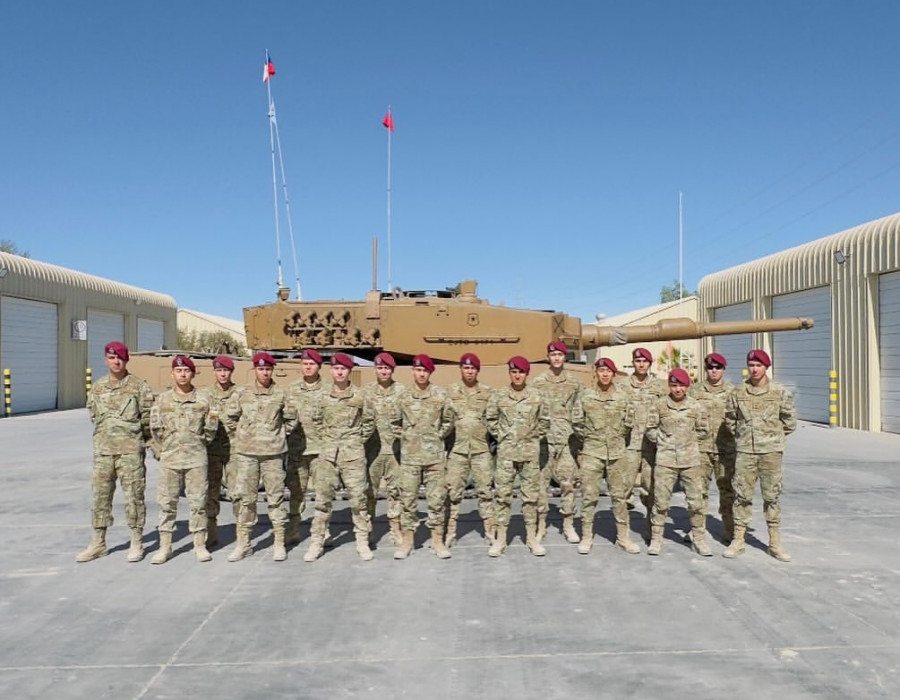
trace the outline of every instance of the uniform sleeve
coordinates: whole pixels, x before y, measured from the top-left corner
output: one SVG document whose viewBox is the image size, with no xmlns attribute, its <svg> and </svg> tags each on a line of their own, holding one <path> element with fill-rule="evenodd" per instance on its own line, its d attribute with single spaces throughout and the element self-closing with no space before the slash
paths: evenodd
<svg viewBox="0 0 900 700">
<path fill-rule="evenodd" d="M 695 423 L 695 430 L 698 440 L 702 440 L 709 436 L 709 425 L 707 412 L 702 403 L 698 401 L 697 404 L 698 409 L 697 416 Z"/>
<path fill-rule="evenodd" d="M 645 434 L 648 440 L 654 443 L 657 443 L 660 420 L 659 403 L 655 401 L 649 405 L 648 411 L 646 432 Z"/>
<path fill-rule="evenodd" d="M 205 445 L 209 445 L 214 439 L 218 430 L 219 421 L 218 412 L 216 408 L 211 402 L 207 402 L 207 411 L 204 417 L 204 428 L 203 441 Z"/>
<path fill-rule="evenodd" d="M 148 425 L 151 435 L 147 441 L 155 453 L 158 452 L 157 445 L 163 442 L 165 435 L 165 426 L 163 425 L 159 401 L 157 400 L 151 407 L 149 414 Z"/>
<path fill-rule="evenodd" d="M 489 433 L 496 438 L 498 438 L 499 428 L 499 392 L 493 392 L 487 403 L 485 413 L 485 422 Z"/>
<path fill-rule="evenodd" d="M 394 439 L 400 439 L 402 436 L 402 431 L 403 423 L 402 418 L 403 410 L 402 412 L 403 394 L 397 400 L 392 407 L 390 415 L 390 422 Z"/>
<path fill-rule="evenodd" d="M 138 400 L 139 406 L 142 436 L 146 442 L 151 439 L 150 422 L 150 411 L 154 404 L 154 395 L 148 384 L 142 381 L 140 387 Z"/>
<path fill-rule="evenodd" d="M 285 436 L 290 436 L 294 431 L 299 423 L 299 416 L 297 406 L 293 399 L 290 391 L 286 391 L 282 411 L 283 423 L 285 431 Z"/>
<path fill-rule="evenodd" d="M 731 435 L 735 435 L 737 420 L 737 402 L 736 393 L 733 389 L 729 394 L 726 400 L 724 419 L 723 423 Z"/>
<path fill-rule="evenodd" d="M 580 391 L 576 397 L 572 410 L 572 424 L 575 435 L 580 439 L 584 440 L 586 426 L 585 421 L 583 395 Z"/>
<path fill-rule="evenodd" d="M 452 432 L 455 426 L 456 416 L 456 412 L 452 402 L 448 396 L 445 396 L 441 414 L 440 437 L 445 440 Z"/>
<path fill-rule="evenodd" d="M 538 434 L 541 439 L 547 436 L 550 430 L 550 426 L 551 422 L 550 417 L 550 408 L 549 403 L 546 398 L 542 394 L 538 416 Z"/>
<path fill-rule="evenodd" d="M 366 442 L 375 432 L 376 428 L 374 407 L 372 402 L 365 394 L 363 397 L 363 406 L 361 418 L 362 426 L 361 424 L 363 442 Z"/>
<path fill-rule="evenodd" d="M 220 419 L 225 426 L 227 431 L 232 434 L 236 431 L 242 412 L 240 401 L 241 393 L 240 389 L 236 389 L 225 403 Z"/>
<path fill-rule="evenodd" d="M 782 388 L 782 398 L 780 408 L 780 417 L 785 435 L 789 435 L 796 429 L 797 423 L 797 415 L 793 395 L 787 388 Z"/>
<path fill-rule="evenodd" d="M 96 384 L 87 395 L 86 408 L 88 409 L 91 422 L 96 425 L 98 417 L 97 412 L 98 408 L 95 399 L 95 390 Z"/>
</svg>

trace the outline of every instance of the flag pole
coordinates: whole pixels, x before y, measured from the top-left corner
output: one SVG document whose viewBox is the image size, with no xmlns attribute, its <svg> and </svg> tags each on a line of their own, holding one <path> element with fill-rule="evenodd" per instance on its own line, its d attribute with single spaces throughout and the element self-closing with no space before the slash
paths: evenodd
<svg viewBox="0 0 900 700">
<path fill-rule="evenodd" d="M 269 129 L 270 133 L 270 147 L 272 176 L 273 206 L 275 230 L 276 257 L 277 267 L 277 290 L 278 294 L 284 288 L 282 266 L 280 239 L 280 227 L 276 170 L 275 141 L 275 129 L 276 119 L 275 106 L 272 96 L 270 79 L 266 78 L 265 81 L 267 89 Z M 265 51 L 265 59 L 264 70 L 268 75 L 268 67 L 270 62 L 268 49 Z"/>
<path fill-rule="evenodd" d="M 390 105 L 388 105 L 388 115 L 387 120 L 390 125 L 387 128 L 387 227 L 386 231 L 387 243 L 387 291 L 391 292 L 393 288 L 392 281 L 392 245 L 391 222 L 391 196 L 392 192 L 391 181 L 391 136 L 393 129 L 393 125 Z"/>
</svg>

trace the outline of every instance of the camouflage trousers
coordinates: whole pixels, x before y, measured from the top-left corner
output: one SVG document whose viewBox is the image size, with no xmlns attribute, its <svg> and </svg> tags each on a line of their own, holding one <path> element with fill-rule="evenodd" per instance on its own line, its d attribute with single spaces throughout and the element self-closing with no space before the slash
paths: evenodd
<svg viewBox="0 0 900 700">
<path fill-rule="evenodd" d="M 424 481 L 426 493 L 427 509 L 427 528 L 432 529 L 443 528 L 445 520 L 445 510 L 447 490 L 446 483 L 446 468 L 445 461 L 429 465 L 412 465 L 401 462 L 399 483 L 400 497 L 402 507 L 401 520 L 401 528 L 406 531 L 415 531 L 418 525 L 418 504 L 419 486 Z"/>
<path fill-rule="evenodd" d="M 305 507 L 306 493 L 311 483 L 315 489 L 316 479 L 315 472 L 318 460 L 318 454 L 293 454 L 289 453 L 285 464 L 285 484 L 289 491 L 289 500 L 288 515 L 301 517 Z"/>
<path fill-rule="evenodd" d="M 474 484 L 479 502 L 478 511 L 481 518 L 485 520 L 493 517 L 494 511 L 493 476 L 493 458 L 489 451 L 481 453 L 468 455 L 455 453 L 449 455 L 447 463 L 447 486 L 449 506 L 451 513 L 458 512 L 466 487 L 471 479 Z"/>
<path fill-rule="evenodd" d="M 704 472 L 703 505 L 703 513 L 708 514 L 709 489 L 711 481 L 715 479 L 719 497 L 719 505 L 718 512 L 720 516 L 731 517 L 733 512 L 734 498 L 733 482 L 735 463 L 735 454 L 700 453 Z"/>
<path fill-rule="evenodd" d="M 633 471 L 635 480 L 633 485 L 639 485 L 643 492 L 640 497 L 641 501 L 645 508 L 648 517 L 652 512 L 654 497 L 654 469 L 656 458 L 656 450 L 653 444 L 645 444 L 641 450 L 628 450 L 625 459 L 630 460 L 629 468 Z"/>
<path fill-rule="evenodd" d="M 196 464 L 186 467 L 171 467 L 160 463 L 157 482 L 158 526 L 159 532 L 174 532 L 180 490 L 184 487 L 190 511 L 189 520 L 189 529 L 192 534 L 207 530 L 207 509 L 208 485 L 206 464 Z"/>
<path fill-rule="evenodd" d="M 752 502 L 756 481 L 759 481 L 763 502 L 764 512 L 767 525 L 777 527 L 781 524 L 780 496 L 782 491 L 782 465 L 783 453 L 777 452 L 762 454 L 754 454 L 738 452 L 736 458 L 733 482 L 734 493 L 734 524 L 749 527 L 752 515 Z"/>
<path fill-rule="evenodd" d="M 208 482 L 208 494 L 206 506 L 207 518 L 216 519 L 220 512 L 220 494 L 223 481 L 229 498 L 234 500 L 236 459 L 231 459 L 229 454 L 215 453 L 209 453 L 208 458 L 207 478 Z"/>
<path fill-rule="evenodd" d="M 583 454 L 581 458 L 581 476 L 583 493 L 582 506 L 582 519 L 583 527 L 592 527 L 602 488 L 602 480 L 606 479 L 612 504 L 611 508 L 616 524 L 628 525 L 629 519 L 627 508 L 627 499 L 633 487 L 636 475 L 636 462 L 625 457 L 609 460 Z"/>
<path fill-rule="evenodd" d="M 239 454 L 236 457 L 236 494 L 240 501 L 238 524 L 245 528 L 252 528 L 257 522 L 257 496 L 260 483 L 264 485 L 267 501 L 269 517 L 274 529 L 283 528 L 286 518 L 283 505 L 284 497 L 284 455 L 266 456 L 254 456 Z"/>
<path fill-rule="evenodd" d="M 563 517 L 575 515 L 576 490 L 579 477 L 577 464 L 568 445 L 541 445 L 541 475 L 542 479 L 537 510 L 539 517 L 545 518 L 549 510 L 549 491 L 551 479 L 556 481 L 560 488 L 560 512 Z"/>
<path fill-rule="evenodd" d="M 379 489 L 383 487 L 387 497 L 387 518 L 392 519 L 399 518 L 403 509 L 400 500 L 399 477 L 400 466 L 393 453 L 379 453 L 368 462 L 367 508 L 370 518 L 374 518 L 377 499 Z"/>
<path fill-rule="evenodd" d="M 315 516 L 312 526 L 312 535 L 324 535 L 332 512 L 335 492 L 341 480 L 349 497 L 354 533 L 358 535 L 368 535 L 370 527 L 370 519 L 367 509 L 367 500 L 366 496 L 368 480 L 365 459 L 343 460 L 336 462 L 319 457 L 315 471 Z"/>
<path fill-rule="evenodd" d="M 544 482 L 542 476 L 539 460 L 517 461 L 502 458 L 498 456 L 494 477 L 495 485 L 495 520 L 498 527 L 508 527 L 510 520 L 510 514 L 516 476 L 519 476 L 523 518 L 526 525 L 536 525 L 538 518 L 540 497 Z"/>
<path fill-rule="evenodd" d="M 97 528 L 107 528 L 113 525 L 112 505 L 117 478 L 120 484 L 125 501 L 126 520 L 130 529 L 143 529 L 146 518 L 145 492 L 146 484 L 146 470 L 143 451 L 137 453 L 118 455 L 95 455 L 92 473 L 92 527 Z"/>
<path fill-rule="evenodd" d="M 652 510 L 650 520 L 653 527 L 663 528 L 668 514 L 672 494 L 677 480 L 681 480 L 685 494 L 692 527 L 705 527 L 705 514 L 703 510 L 703 485 L 705 481 L 704 468 L 699 464 L 677 468 L 657 465 L 653 468 L 654 474 L 653 484 L 654 489 Z"/>
</svg>

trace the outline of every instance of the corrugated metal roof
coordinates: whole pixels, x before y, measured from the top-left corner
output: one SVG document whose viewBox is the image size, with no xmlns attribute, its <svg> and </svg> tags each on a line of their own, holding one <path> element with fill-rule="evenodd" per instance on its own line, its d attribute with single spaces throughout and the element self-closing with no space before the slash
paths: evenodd
<svg viewBox="0 0 900 700">
<path fill-rule="evenodd" d="M 696 314 L 696 306 L 692 306 L 698 302 L 698 296 L 687 296 L 682 299 L 655 305 L 604 318 L 589 325 L 604 326 L 623 326 L 633 324 L 639 324 L 658 314 L 675 309 L 681 305 L 687 305 L 682 315 L 693 318 Z"/>
<path fill-rule="evenodd" d="M 188 328 L 191 330 L 202 328 L 218 328 L 237 335 L 243 338 L 245 334 L 244 322 L 184 308 L 179 308 L 177 312 L 178 318 L 178 326 L 181 328 Z"/>
</svg>

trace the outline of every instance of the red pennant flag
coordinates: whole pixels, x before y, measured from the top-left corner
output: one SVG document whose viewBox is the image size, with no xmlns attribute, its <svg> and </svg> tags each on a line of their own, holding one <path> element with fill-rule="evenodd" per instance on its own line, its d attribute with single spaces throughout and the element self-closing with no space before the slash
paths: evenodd
<svg viewBox="0 0 900 700">
<path fill-rule="evenodd" d="M 269 56 L 268 52 L 266 52 L 266 62 L 264 65 L 264 71 L 262 80 L 265 84 L 271 77 L 275 75 L 275 69 L 274 65 Z"/>
<path fill-rule="evenodd" d="M 390 132 L 394 132 L 394 125 L 391 112 L 388 111 L 382 122 L 383 126 L 387 128 Z"/>
</svg>

